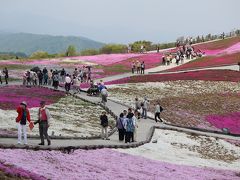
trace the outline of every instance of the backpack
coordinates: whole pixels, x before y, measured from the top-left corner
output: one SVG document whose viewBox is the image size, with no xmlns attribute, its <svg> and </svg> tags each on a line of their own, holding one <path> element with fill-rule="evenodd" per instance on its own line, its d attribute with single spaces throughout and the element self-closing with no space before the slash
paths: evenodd
<svg viewBox="0 0 240 180">
<path fill-rule="evenodd" d="M 164 110 L 162 106 L 160 106 L 160 112 L 162 112 Z"/>
<path fill-rule="evenodd" d="M 129 132 L 134 132 L 134 127 L 135 129 L 132 118 L 128 119 L 127 118 L 127 122 L 126 131 Z"/>
</svg>

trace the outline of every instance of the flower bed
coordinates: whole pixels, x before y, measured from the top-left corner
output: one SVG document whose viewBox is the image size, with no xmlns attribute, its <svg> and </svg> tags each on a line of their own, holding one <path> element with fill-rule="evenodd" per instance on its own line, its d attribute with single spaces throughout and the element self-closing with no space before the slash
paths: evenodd
<svg viewBox="0 0 240 180">
<path fill-rule="evenodd" d="M 200 135 L 169 130 L 156 129 L 152 139 L 157 143 L 148 143 L 141 146 L 137 148 L 121 149 L 116 149 L 118 151 L 155 160 L 181 165 L 185 165 L 201 167 L 208 167 L 221 169 L 225 169 L 239 171 L 240 169 L 240 148 L 232 143 L 227 142 L 227 139 L 222 139 Z"/>
<path fill-rule="evenodd" d="M 56 102 L 62 97 L 66 94 L 65 93 L 51 90 L 49 89 L 34 87 L 28 88 L 24 86 L 21 86 L 15 85 L 13 86 L 5 86 L 0 88 L 0 100 L 1 104 L 0 105 L 0 109 L 7 110 L 15 110 L 22 101 L 26 101 L 28 105 L 28 108 L 37 107 L 39 106 L 40 101 L 46 101 L 46 105 L 51 104 Z"/>
<path fill-rule="evenodd" d="M 59 101 L 47 106 L 50 112 L 51 116 L 51 125 L 49 129 L 49 134 L 52 134 L 52 130 L 56 136 L 66 136 L 77 137 L 96 136 L 100 135 L 101 128 L 100 123 L 99 117 L 103 111 L 104 111 L 102 107 L 77 99 L 71 96 L 67 96 L 59 99 Z M 9 110 L 5 111 L 0 109 L 0 123 L 1 125 L 0 134 L 17 134 L 17 128 L 15 120 L 17 114 L 15 110 Z M 39 118 L 37 116 L 38 112 L 38 108 L 30 108 L 31 119 L 35 121 Z M 109 124 L 112 128 L 115 122 L 114 118 L 107 113 L 109 120 Z M 29 134 L 35 135 L 39 135 L 38 128 L 38 124 Z M 36 104 L 39 106 L 39 103 Z"/>
<path fill-rule="evenodd" d="M 193 69 L 201 68 L 212 67 L 224 65 L 237 65 L 240 60 L 240 52 L 232 54 L 227 54 L 219 56 L 208 56 L 196 59 L 197 60 L 190 61 L 190 62 L 174 68 L 167 70 L 168 72 L 179 71 Z"/>
<path fill-rule="evenodd" d="M 22 168 L 7 164 L 4 164 L 0 159 L 0 179 L 8 180 L 9 179 L 23 180 L 27 179 L 38 180 L 46 180 L 48 179 L 42 176 L 31 172 Z M 1 172 L 1 170 L 4 173 L 3 175 Z"/>
<path fill-rule="evenodd" d="M 204 50 L 205 54 L 208 55 L 212 55 L 210 56 L 221 54 L 230 54 L 235 53 L 240 51 L 240 43 L 237 43 L 225 49 L 219 50 Z"/>
<path fill-rule="evenodd" d="M 116 101 L 127 104 L 134 107 L 134 101 L 135 97 L 139 97 L 142 102 L 144 96 L 148 97 L 151 105 L 150 105 L 149 109 L 153 114 L 155 109 L 154 105 L 158 99 L 165 110 L 161 115 L 164 120 L 170 123 L 182 126 L 195 127 L 221 131 L 222 128 L 229 128 L 230 132 L 236 134 L 240 134 L 240 118 L 227 118 L 228 123 L 222 123 L 220 118 L 218 121 L 207 118 L 211 115 L 215 114 L 221 117 L 228 113 L 239 112 L 240 107 L 239 103 L 240 93 L 240 84 L 233 82 L 227 82 L 219 81 L 221 82 L 199 81 L 165 81 L 163 82 L 158 82 L 156 83 L 144 81 L 144 83 L 139 83 L 116 85 L 109 86 L 108 89 L 110 94 L 110 98 Z"/>
<path fill-rule="evenodd" d="M 106 82 L 105 84 L 109 85 L 114 84 L 136 83 L 151 82 L 161 82 L 168 81 L 187 80 L 195 80 L 214 81 L 229 81 L 236 82 L 240 81 L 240 72 L 229 70 L 203 70 L 203 71 L 183 72 L 183 73 L 163 74 L 153 74 L 141 76 L 135 76 L 124 78 L 117 80 Z"/>
<path fill-rule="evenodd" d="M 142 54 L 100 54 L 102 55 L 86 56 L 81 56 L 71 57 L 74 59 L 87 61 L 92 62 L 97 64 L 106 66 L 109 65 L 122 61 L 127 60 L 127 59 L 137 57 L 141 55 Z"/>
<path fill-rule="evenodd" d="M 240 42 L 240 38 L 239 36 L 237 37 L 229 38 L 222 40 L 215 41 L 206 43 L 200 44 L 193 46 L 196 48 L 194 49 L 199 49 L 203 51 L 208 50 L 222 50 L 228 48 L 233 45 Z"/>
<path fill-rule="evenodd" d="M 227 128 L 228 128 L 230 132 L 237 134 L 238 132 L 240 135 L 240 112 L 232 112 L 234 113 L 229 113 L 221 115 L 208 115 L 206 118 L 206 120 L 215 126 L 220 129 Z"/>
<path fill-rule="evenodd" d="M 116 179 L 120 180 L 127 179 L 150 180 L 155 179 L 190 179 L 198 180 L 203 179 L 226 179 L 237 180 L 239 177 L 236 171 L 224 170 L 219 170 L 211 168 L 202 168 L 190 166 L 179 165 L 147 159 L 142 157 L 134 156 L 123 153 L 120 153 L 109 149 L 93 150 L 77 150 L 71 154 L 64 154 L 58 151 L 41 151 L 19 150 L 12 150 L 8 149 L 4 150 L 0 149 L 0 158 L 8 163 L 40 175 L 44 175 L 48 179 L 56 180 L 69 179 L 69 180 L 76 179 L 80 179 L 84 180 L 95 179 L 104 180 L 109 179 Z"/>
</svg>

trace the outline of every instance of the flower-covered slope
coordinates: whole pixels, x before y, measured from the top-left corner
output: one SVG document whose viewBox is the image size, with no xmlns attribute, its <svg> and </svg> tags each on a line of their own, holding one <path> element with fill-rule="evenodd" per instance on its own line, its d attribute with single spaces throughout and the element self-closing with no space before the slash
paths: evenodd
<svg viewBox="0 0 240 180">
<path fill-rule="evenodd" d="M 136 96 L 142 101 L 144 96 L 147 96 L 150 101 L 150 111 L 154 114 L 154 104 L 159 100 L 164 109 L 165 109 L 161 115 L 163 119 L 170 123 L 182 126 L 197 127 L 206 129 L 219 130 L 223 128 L 228 128 L 231 133 L 240 134 L 240 120 L 239 111 L 240 107 L 239 103 L 240 93 L 240 84 L 233 82 L 225 82 L 221 81 L 217 82 L 205 81 L 168 81 L 153 83 L 145 81 L 142 83 L 136 83 L 110 86 L 108 89 L 110 93 L 110 98 L 134 107 L 134 100 Z M 225 115 L 233 112 L 234 115 Z"/>
<path fill-rule="evenodd" d="M 204 51 L 207 50 L 223 50 L 228 48 L 240 42 L 240 38 L 238 35 L 237 37 L 229 38 L 223 40 L 219 40 L 211 42 L 204 43 L 193 46 L 196 48 L 194 49 L 200 49 Z"/>
<path fill-rule="evenodd" d="M 230 143 L 225 140 L 201 135 L 197 135 L 192 133 L 186 134 L 188 133 L 166 130 L 156 129 L 152 139 L 157 142 L 155 143 L 151 142 L 137 148 L 122 149 L 118 149 L 118 151 L 138 156 L 141 156 L 149 159 L 167 162 L 176 164 L 181 165 L 185 165 L 201 167 L 209 167 L 221 169 L 225 169 L 239 171 L 240 169 L 240 148 Z"/>
<path fill-rule="evenodd" d="M 123 180 L 128 179 L 141 180 L 164 179 L 184 179 L 188 180 L 193 179 L 197 180 L 208 179 L 227 179 L 235 180 L 239 179 L 237 171 L 223 170 L 219 170 L 205 167 L 203 168 L 195 167 L 191 166 L 177 165 L 170 163 L 147 159 L 142 157 L 129 155 L 124 153 L 120 153 L 109 149 L 91 150 L 88 151 L 84 150 L 77 150 L 71 154 L 66 154 L 56 151 L 36 151 L 1 149 L 0 152 L 0 159 L 6 163 L 16 165 L 14 166 L 20 167 L 36 174 L 43 175 L 45 178 L 55 180 L 63 180 L 67 179 L 71 180 L 78 179 L 87 180 L 91 179 L 108 180 L 114 179 Z"/>
<path fill-rule="evenodd" d="M 57 102 L 60 98 L 65 96 L 65 92 L 54 91 L 49 89 L 34 87 L 29 88 L 24 86 L 15 85 L 11 85 L 9 86 L 5 86 L 0 88 L 0 109 L 7 110 L 15 110 L 19 104 L 23 101 L 26 101 L 28 105 L 28 108 L 37 107 L 39 106 L 40 101 L 46 101 L 46 105 L 51 104 Z"/>
<path fill-rule="evenodd" d="M 201 68 L 212 67 L 227 65 L 237 65 L 240 61 L 240 52 L 235 52 L 237 53 L 228 54 L 224 54 L 217 56 L 207 56 L 199 58 L 195 60 L 189 62 L 180 66 L 178 66 L 174 68 L 167 70 L 169 72 L 177 71 L 181 71 L 185 70 Z M 240 48 L 239 49 L 240 51 Z"/>
<path fill-rule="evenodd" d="M 47 105 L 51 115 L 51 125 L 49 128 L 49 132 L 51 135 L 53 131 L 55 135 L 68 136 L 75 136 L 79 137 L 84 136 L 96 136 L 100 134 L 101 130 L 99 117 L 103 110 L 100 106 L 97 106 L 87 102 L 75 98 L 71 96 L 63 97 L 59 101 L 49 105 Z M 15 120 L 17 114 L 15 110 L 0 110 L 0 123 L 1 125 L 0 130 L 0 134 L 17 134 L 17 126 Z M 38 112 L 38 108 L 31 108 L 30 110 L 31 118 L 35 122 L 38 118 L 37 116 Z M 110 127 L 111 125 L 112 127 L 115 122 L 114 118 L 107 113 L 109 120 Z M 39 135 L 38 128 L 38 124 L 29 134 L 33 134 Z M 37 106 L 39 106 L 39 102 L 37 102 Z M 88 115 L 91 114 L 91 116 Z"/>
<path fill-rule="evenodd" d="M 202 70 L 200 71 L 184 72 L 180 73 L 164 74 L 150 74 L 142 76 L 134 76 L 106 82 L 107 85 L 116 84 L 135 83 L 154 82 L 172 81 L 183 80 L 194 80 L 213 81 L 229 81 L 236 82 L 240 81 L 240 72 L 229 70 Z"/>
</svg>

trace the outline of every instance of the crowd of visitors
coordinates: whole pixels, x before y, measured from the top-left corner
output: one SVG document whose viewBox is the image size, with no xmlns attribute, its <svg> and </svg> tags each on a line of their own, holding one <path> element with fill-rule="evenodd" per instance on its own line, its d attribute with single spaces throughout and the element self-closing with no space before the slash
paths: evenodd
<svg viewBox="0 0 240 180">
<path fill-rule="evenodd" d="M 203 52 L 199 49 L 196 50 L 192 44 L 192 40 L 191 37 L 187 44 L 180 45 L 182 44 L 179 42 L 176 43 L 177 49 L 178 50 L 174 53 L 165 53 L 162 57 L 162 64 L 165 65 L 169 65 L 175 61 L 178 66 L 180 63 L 180 61 L 182 65 L 183 64 L 185 59 L 189 60 L 194 58 L 197 57 L 202 57 L 204 54 L 204 52 Z"/>
<path fill-rule="evenodd" d="M 37 86 L 52 86 L 55 88 L 53 89 L 58 89 L 58 86 L 64 84 L 66 92 L 69 92 L 69 89 L 70 91 L 72 84 L 75 88 L 79 81 L 79 83 L 90 83 L 92 80 L 91 74 L 92 74 L 91 70 L 91 66 L 84 66 L 79 69 L 79 71 L 76 67 L 72 73 L 66 71 L 64 68 L 60 70 L 54 69 L 56 70 L 50 69 L 50 70 L 45 67 L 41 70 L 40 68 L 36 67 L 30 70 L 25 72 L 23 76 L 23 85 L 28 86 L 26 87 Z"/>
</svg>

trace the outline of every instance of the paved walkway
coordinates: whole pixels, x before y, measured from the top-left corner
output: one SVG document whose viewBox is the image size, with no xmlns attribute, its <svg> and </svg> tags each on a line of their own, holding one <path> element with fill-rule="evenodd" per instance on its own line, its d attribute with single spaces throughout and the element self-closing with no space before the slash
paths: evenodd
<svg viewBox="0 0 240 180">
<path fill-rule="evenodd" d="M 0 147 L 11 148 L 17 148 L 36 149 L 40 149 L 44 150 L 45 149 L 49 150 L 50 149 L 57 150 L 67 148 L 81 148 L 86 149 L 93 148 L 93 149 L 106 147 L 113 148 L 122 148 L 135 147 L 151 141 L 151 138 L 154 132 L 154 128 L 166 128 L 168 129 L 182 131 L 190 133 L 195 133 L 200 135 L 204 135 L 221 138 L 225 138 L 234 140 L 238 140 L 240 138 L 227 135 L 219 134 L 208 132 L 204 132 L 196 130 L 191 130 L 191 129 L 172 126 L 161 123 L 157 123 L 149 118 L 147 119 L 141 119 L 138 124 L 139 126 L 137 130 L 137 142 L 129 144 L 125 144 L 124 142 L 118 142 L 118 133 L 116 132 L 111 135 L 109 140 L 95 139 L 91 140 L 61 139 L 56 139 L 52 140 L 52 146 L 37 146 L 40 140 L 35 138 L 28 138 L 28 146 L 21 145 L 17 145 L 17 138 L 0 138 Z M 128 108 L 128 107 L 109 100 L 106 104 L 106 107 L 110 109 L 115 115 L 119 115 L 123 110 Z M 98 103 L 101 99 L 97 97 L 87 96 L 86 93 L 77 94 L 78 97 L 94 103 Z"/>
</svg>

